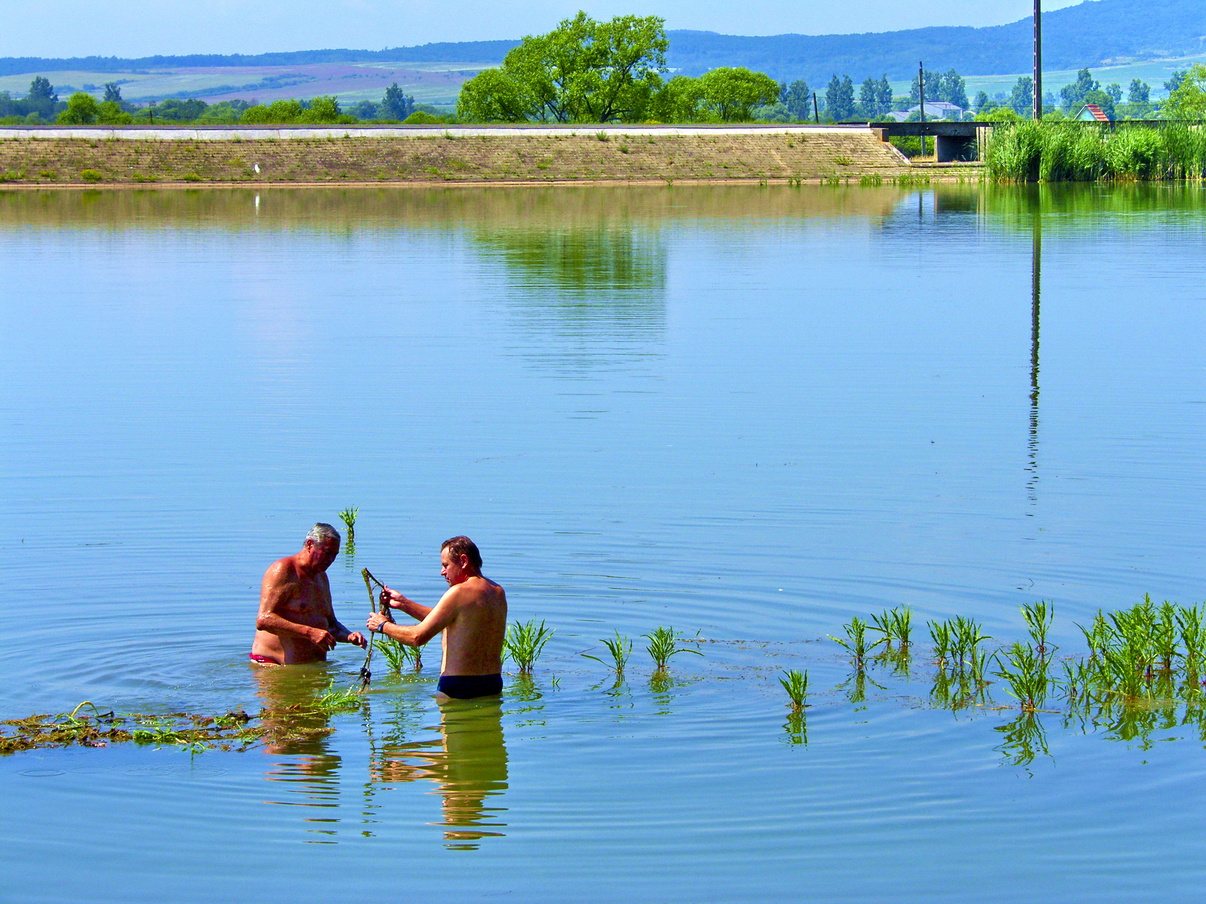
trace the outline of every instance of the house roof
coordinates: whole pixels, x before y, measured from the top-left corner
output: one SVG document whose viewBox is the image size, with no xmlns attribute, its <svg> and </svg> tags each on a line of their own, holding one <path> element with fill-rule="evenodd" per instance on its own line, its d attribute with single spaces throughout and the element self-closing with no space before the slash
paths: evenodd
<svg viewBox="0 0 1206 904">
<path fill-rule="evenodd" d="M 1089 119 L 1101 122 L 1110 122 L 1111 120 L 1097 104 L 1089 103 L 1084 106 L 1076 118 L 1079 120 L 1091 121 Z"/>
</svg>

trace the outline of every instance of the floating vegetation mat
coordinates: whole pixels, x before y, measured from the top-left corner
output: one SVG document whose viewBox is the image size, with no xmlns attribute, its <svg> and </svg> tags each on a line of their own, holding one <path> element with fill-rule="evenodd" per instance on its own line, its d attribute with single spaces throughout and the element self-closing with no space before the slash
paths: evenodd
<svg viewBox="0 0 1206 904">
<path fill-rule="evenodd" d="M 334 712 L 355 710 L 361 703 L 354 691 L 330 691 L 312 704 L 278 707 L 251 715 L 241 710 L 214 715 L 181 712 L 161 714 L 103 712 L 89 701 L 80 704 L 70 714 L 36 714 L 23 718 L 0 721 L 0 755 L 35 749 L 74 746 L 105 747 L 118 742 L 161 746 L 176 745 L 195 753 L 210 749 L 242 750 L 261 742 L 276 744 L 299 741 L 327 735 L 334 731 L 325 718 Z"/>
</svg>

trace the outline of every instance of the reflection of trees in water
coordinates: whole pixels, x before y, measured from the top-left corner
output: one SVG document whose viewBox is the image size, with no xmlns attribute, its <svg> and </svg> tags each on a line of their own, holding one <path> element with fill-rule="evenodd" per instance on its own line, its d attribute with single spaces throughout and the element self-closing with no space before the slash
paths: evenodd
<svg viewBox="0 0 1206 904">
<path fill-rule="evenodd" d="M 527 358 L 567 369 L 593 368 L 624 359 L 649 356 L 662 343 L 665 327 L 666 253 L 657 231 L 624 224 L 592 223 L 566 228 L 481 228 L 473 234 L 481 247 L 505 264 L 507 281 L 513 289 L 510 309 L 520 315 L 519 333 L 531 342 Z"/>
<path fill-rule="evenodd" d="M 440 725 L 425 730 L 435 735 L 426 740 L 404 741 L 387 738 L 373 753 L 370 765 L 371 782 L 380 783 L 431 781 L 435 786 L 441 798 L 446 843 L 450 848 L 474 849 L 482 837 L 501 837 L 506 824 L 500 820 L 506 809 L 498 799 L 508 788 L 508 762 L 501 720 L 502 710 L 500 697 L 469 701 L 453 700 L 440 703 Z"/>
</svg>

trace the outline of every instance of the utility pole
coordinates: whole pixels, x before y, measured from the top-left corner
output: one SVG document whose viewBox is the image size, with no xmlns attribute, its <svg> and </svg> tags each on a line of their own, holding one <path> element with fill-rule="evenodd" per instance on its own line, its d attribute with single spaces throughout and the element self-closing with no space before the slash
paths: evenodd
<svg viewBox="0 0 1206 904">
<path fill-rule="evenodd" d="M 1033 78 L 1034 94 L 1033 110 L 1034 114 L 1034 120 L 1038 121 L 1042 119 L 1043 110 L 1042 89 L 1042 58 L 1041 25 L 1041 0 L 1035 0 L 1034 5 L 1033 23 L 1034 57 L 1034 74 Z"/>
<path fill-rule="evenodd" d="M 922 152 L 922 156 L 925 156 L 927 149 L 927 143 L 924 126 L 925 122 L 924 68 L 924 63 L 922 60 L 919 64 L 919 76 L 918 83 L 919 87 L 920 113 L 920 121 L 922 125 L 922 134 L 921 138 Z"/>
</svg>

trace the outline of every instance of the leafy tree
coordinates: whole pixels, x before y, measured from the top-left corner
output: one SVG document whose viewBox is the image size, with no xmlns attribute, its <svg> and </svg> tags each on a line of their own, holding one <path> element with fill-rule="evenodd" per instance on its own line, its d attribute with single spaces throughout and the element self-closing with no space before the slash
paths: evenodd
<svg viewBox="0 0 1206 904">
<path fill-rule="evenodd" d="M 927 100 L 933 102 L 941 99 L 940 95 L 943 76 L 938 71 L 924 70 L 924 87 Z M 919 105 L 921 88 L 918 76 L 913 76 L 908 103 L 912 105 Z"/>
<path fill-rule="evenodd" d="M 147 110 L 148 116 L 153 115 L 155 119 L 170 122 L 191 122 L 201 117 L 209 106 L 206 102 L 196 98 L 182 99 L 170 98 L 162 101 Z"/>
<path fill-rule="evenodd" d="M 1150 87 L 1151 86 L 1135 77 L 1130 83 L 1128 97 L 1128 102 L 1133 104 L 1140 103 L 1145 104 L 1150 103 Z"/>
<path fill-rule="evenodd" d="M 1175 92 L 1188 75 L 1188 70 L 1175 70 L 1167 81 L 1163 83 L 1164 88 L 1170 95 Z"/>
<path fill-rule="evenodd" d="M 1182 77 L 1162 108 L 1162 113 L 1165 119 L 1206 119 L 1206 64 L 1199 63 L 1192 66 L 1188 71 L 1181 73 Z"/>
<path fill-rule="evenodd" d="M 58 97 L 48 79 L 43 76 L 37 76 L 32 81 L 24 105 L 28 113 L 36 114 L 43 119 L 50 119 L 59 101 Z"/>
<path fill-rule="evenodd" d="M 699 79 L 683 76 L 674 76 L 655 93 L 650 106 L 650 111 L 655 119 L 662 122 L 696 122 L 708 119 L 708 114 L 704 103 L 703 90 Z"/>
<path fill-rule="evenodd" d="M 120 103 L 113 101 L 102 101 L 97 105 L 98 115 L 97 122 L 106 125 L 127 125 L 133 123 L 133 117 L 130 113 L 123 109 Z"/>
<path fill-rule="evenodd" d="M 1112 95 L 1106 91 L 1100 89 L 1096 89 L 1085 94 L 1081 104 L 1096 104 L 1108 118 L 1112 120 L 1116 118 L 1116 114 L 1115 101 Z"/>
<path fill-rule="evenodd" d="M 942 76 L 937 99 L 950 103 L 966 111 L 970 106 L 966 91 L 965 81 L 953 67 Z"/>
<path fill-rule="evenodd" d="M 618 16 L 607 22 L 597 22 L 581 11 L 572 19 L 563 20 L 555 30 L 543 36 L 527 36 L 507 54 L 500 69 L 485 71 L 464 83 L 458 102 L 458 117 L 471 121 L 507 121 L 584 122 L 639 121 L 644 119 L 655 91 L 662 86 L 661 74 L 666 71 L 665 54 L 668 45 L 661 17 Z"/>
<path fill-rule="evenodd" d="M 796 120 L 782 101 L 777 103 L 755 107 L 751 112 L 753 119 L 764 122 L 790 123 Z"/>
<path fill-rule="evenodd" d="M 1024 76 L 1019 78 L 1011 90 L 1006 105 L 1015 112 L 1023 116 L 1033 111 L 1034 103 L 1034 82 L 1032 77 Z"/>
<path fill-rule="evenodd" d="M 826 91 L 826 109 L 830 118 L 835 122 L 839 122 L 853 118 L 855 111 L 855 103 L 853 83 L 851 78 L 848 74 L 841 78 L 835 73 L 832 77 Z"/>
<path fill-rule="evenodd" d="M 309 123 L 332 123 L 339 122 L 342 116 L 342 111 L 336 97 L 332 96 L 318 96 L 311 100 L 308 108 L 299 119 Z"/>
<path fill-rule="evenodd" d="M 788 86 L 783 98 L 783 102 L 792 117 L 797 120 L 807 120 L 811 118 L 813 113 L 812 93 L 806 81 L 800 80 L 795 80 Z"/>
<path fill-rule="evenodd" d="M 858 104 L 860 112 L 869 119 L 879 119 L 892 109 L 892 97 L 891 86 L 884 74 L 879 80 L 868 78 L 861 84 Z"/>
<path fill-rule="evenodd" d="M 978 112 L 984 110 L 990 103 L 989 97 L 985 91 L 982 90 L 977 93 L 973 102 L 974 109 Z"/>
<path fill-rule="evenodd" d="M 122 102 L 122 98 L 120 88 L 117 82 L 109 82 L 104 84 L 104 91 L 103 102 L 114 102 L 120 105 Z"/>
<path fill-rule="evenodd" d="M 1024 117 L 1010 106 L 998 106 L 990 109 L 981 111 L 977 117 L 980 121 L 987 122 L 1019 122 L 1024 121 Z"/>
<path fill-rule="evenodd" d="M 1066 111 L 1074 112 L 1083 106 L 1086 102 L 1085 97 L 1091 92 L 1100 91 L 1101 87 L 1099 82 L 1093 79 L 1088 68 L 1079 70 L 1076 81 L 1063 87 L 1060 92 L 1060 96 Z"/>
<path fill-rule="evenodd" d="M 84 92 L 77 92 L 68 99 L 66 109 L 58 115 L 57 121 L 62 124 L 71 125 L 83 125 L 94 124 L 98 121 L 99 113 L 97 101 L 91 95 Z"/>
<path fill-rule="evenodd" d="M 1111 83 L 1105 87 L 1104 91 L 1110 96 L 1115 104 L 1122 102 L 1123 90 L 1120 84 L 1116 83 Z"/>
<path fill-rule="evenodd" d="M 778 97 L 778 84 L 767 75 L 741 67 L 721 67 L 707 72 L 698 79 L 705 107 L 722 122 L 742 122 L 751 120 L 753 107 L 774 103 Z"/>
<path fill-rule="evenodd" d="M 380 107 L 383 118 L 392 119 L 400 121 L 404 120 L 414 112 L 415 104 L 414 97 L 404 94 L 396 82 L 387 88 L 381 102 Z"/>
</svg>

